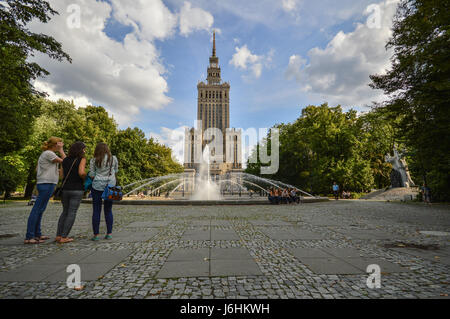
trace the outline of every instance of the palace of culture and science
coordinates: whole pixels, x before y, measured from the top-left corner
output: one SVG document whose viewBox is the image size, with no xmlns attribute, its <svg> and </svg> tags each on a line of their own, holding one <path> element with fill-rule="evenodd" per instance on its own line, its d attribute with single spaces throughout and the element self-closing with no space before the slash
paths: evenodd
<svg viewBox="0 0 450 319">
<path fill-rule="evenodd" d="M 218 179 L 222 175 L 232 172 L 238 172 L 242 171 L 241 150 L 241 131 L 230 127 L 230 83 L 221 81 L 221 70 L 219 64 L 219 59 L 216 55 L 215 36 L 215 32 L 213 35 L 213 42 L 212 55 L 209 59 L 209 65 L 207 69 L 207 83 L 199 82 L 197 86 L 198 95 L 197 102 L 197 127 L 185 130 L 184 161 L 185 172 L 193 172 L 198 171 L 200 163 L 204 157 L 205 146 L 207 145 L 210 152 L 209 157 L 210 168 L 209 168 L 211 179 Z"/>
</svg>

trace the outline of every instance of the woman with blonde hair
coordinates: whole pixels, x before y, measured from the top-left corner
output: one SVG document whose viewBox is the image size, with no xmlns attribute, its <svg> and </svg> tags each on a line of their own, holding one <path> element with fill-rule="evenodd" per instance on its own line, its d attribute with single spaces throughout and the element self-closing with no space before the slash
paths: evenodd
<svg viewBox="0 0 450 319">
<path fill-rule="evenodd" d="M 116 157 L 112 155 L 106 143 L 98 143 L 94 152 L 94 156 L 90 161 L 90 168 L 89 175 L 92 179 L 93 177 L 91 195 L 92 193 L 93 211 L 92 223 L 94 236 L 92 238 L 93 241 L 98 241 L 101 210 L 102 210 L 102 195 L 104 190 L 107 185 L 114 186 L 116 185 L 116 174 L 118 171 L 118 161 Z M 107 229 L 107 233 L 104 239 L 112 239 L 111 235 L 112 233 L 113 222 L 112 205 L 113 204 L 112 200 L 104 200 L 103 202 L 105 218 Z"/>
<path fill-rule="evenodd" d="M 28 218 L 26 238 L 24 242 L 26 244 L 37 244 L 51 237 L 41 235 L 41 222 L 43 214 L 59 180 L 58 164 L 63 162 L 64 158 L 66 158 L 63 148 L 64 144 L 61 138 L 55 137 L 51 137 L 48 141 L 44 142 L 41 148 L 43 151 L 38 160 L 37 169 L 37 185 L 38 195 Z M 55 152 L 59 153 L 61 157 L 58 157 Z"/>
</svg>

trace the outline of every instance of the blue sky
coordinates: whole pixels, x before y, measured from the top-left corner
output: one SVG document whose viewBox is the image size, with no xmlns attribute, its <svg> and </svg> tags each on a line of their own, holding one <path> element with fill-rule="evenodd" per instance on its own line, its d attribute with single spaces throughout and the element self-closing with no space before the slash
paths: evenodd
<svg viewBox="0 0 450 319">
<path fill-rule="evenodd" d="M 380 101 L 383 97 L 381 93 L 368 88 L 370 74 L 382 72 L 389 67 L 390 53 L 383 48 L 390 35 L 390 27 L 397 0 L 370 1 L 366 0 L 351 1 L 261 0 L 249 1 L 225 0 L 219 1 L 193 0 L 189 1 L 167 0 L 110 0 L 106 1 L 82 0 L 52 0 L 51 4 L 60 14 L 47 25 L 34 24 L 31 29 L 53 35 L 74 60 L 72 64 L 57 63 L 39 55 L 37 61 L 50 71 L 51 75 L 36 82 L 36 86 L 47 91 L 52 99 L 63 98 L 73 99 L 79 107 L 86 104 L 103 105 L 118 120 L 120 127 L 137 126 L 147 134 L 172 147 L 176 147 L 171 132 L 183 126 L 193 126 L 196 115 L 197 82 L 204 79 L 212 44 L 212 31 L 217 29 L 216 44 L 223 80 L 231 84 L 230 99 L 231 127 L 252 128 L 270 127 L 277 123 L 294 121 L 306 105 L 327 102 L 363 110 L 373 101 Z M 80 25 L 70 26 L 68 21 L 78 21 Z M 78 11 L 68 9 L 71 4 L 77 5 Z"/>
</svg>

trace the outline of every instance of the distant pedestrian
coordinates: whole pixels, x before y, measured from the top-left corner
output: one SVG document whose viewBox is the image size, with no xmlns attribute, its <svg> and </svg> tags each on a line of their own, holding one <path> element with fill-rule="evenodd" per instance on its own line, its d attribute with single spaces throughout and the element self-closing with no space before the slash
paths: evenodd
<svg viewBox="0 0 450 319">
<path fill-rule="evenodd" d="M 338 200 L 339 196 L 339 185 L 335 182 L 333 182 L 332 188 L 335 199 L 336 200 Z"/>
<path fill-rule="evenodd" d="M 67 243 L 73 241 L 73 238 L 69 238 L 68 236 L 75 221 L 77 212 L 84 194 L 84 180 L 86 176 L 85 168 L 86 166 L 85 150 L 86 146 L 83 142 L 75 142 L 71 146 L 67 157 L 63 160 L 60 174 L 63 179 L 62 196 L 62 201 L 63 211 L 60 216 L 58 223 L 57 233 L 55 241 L 61 243 Z"/>
<path fill-rule="evenodd" d="M 26 237 L 24 243 L 27 244 L 38 244 L 50 238 L 50 237 L 41 235 L 41 222 L 43 214 L 59 180 L 58 164 L 63 162 L 66 157 L 63 148 L 64 144 L 61 138 L 55 137 L 51 137 L 48 141 L 44 142 L 41 148 L 43 151 L 39 157 L 36 169 L 37 171 L 37 185 L 38 195 L 28 218 Z M 58 157 L 55 152 L 59 153 L 61 157 Z"/>
<path fill-rule="evenodd" d="M 113 217 L 112 210 L 113 200 L 102 200 L 102 195 L 107 185 L 114 186 L 116 185 L 116 175 L 118 171 L 118 161 L 116 157 L 112 155 L 106 143 L 98 143 L 94 152 L 94 156 L 90 162 L 90 169 L 89 174 L 93 179 L 92 186 L 93 212 L 92 223 L 94 236 L 90 240 L 98 241 L 101 211 L 103 202 L 105 218 L 107 229 L 107 233 L 104 239 L 112 239 Z"/>
<path fill-rule="evenodd" d="M 431 205 L 431 191 L 429 187 L 424 183 L 422 187 L 421 186 L 422 197 L 424 202 Z"/>
</svg>

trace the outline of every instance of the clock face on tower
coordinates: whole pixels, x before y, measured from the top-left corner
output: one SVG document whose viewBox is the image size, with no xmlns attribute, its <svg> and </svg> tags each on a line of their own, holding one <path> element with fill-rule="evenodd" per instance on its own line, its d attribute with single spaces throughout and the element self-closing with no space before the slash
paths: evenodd
<svg viewBox="0 0 450 319">
<path fill-rule="evenodd" d="M 213 63 L 215 62 L 211 63 L 212 68 L 213 67 L 217 67 L 217 63 Z"/>
</svg>

